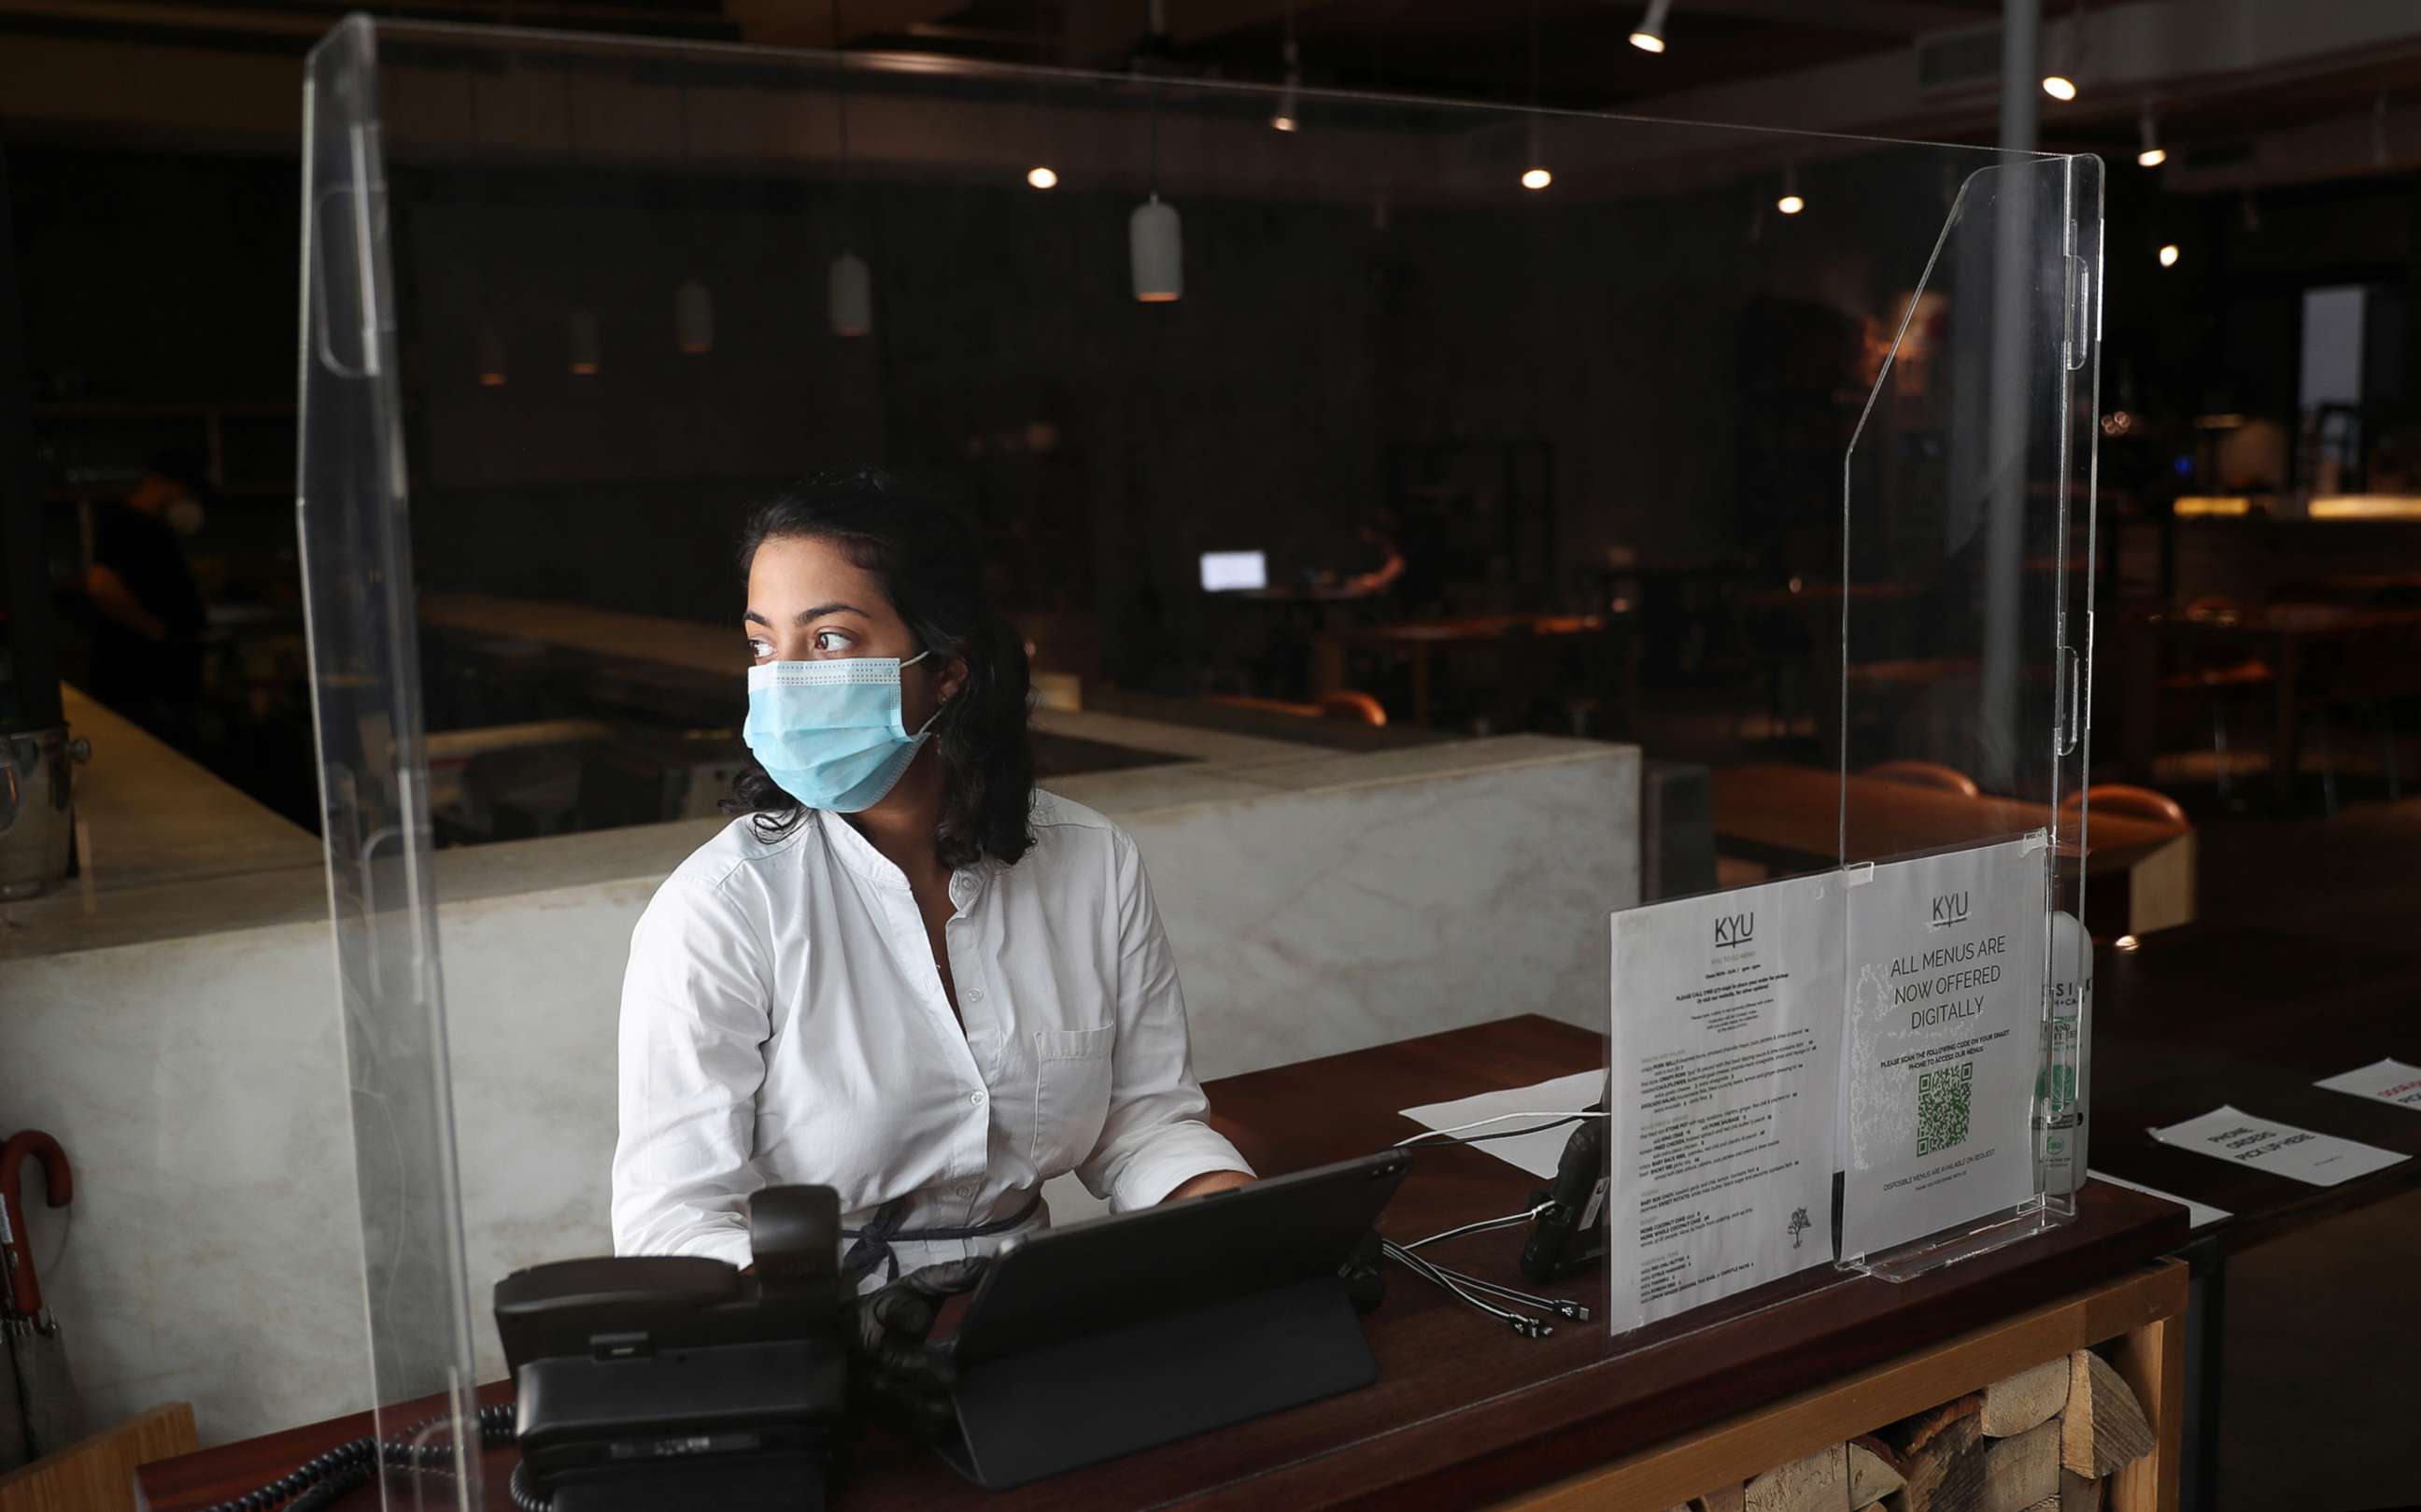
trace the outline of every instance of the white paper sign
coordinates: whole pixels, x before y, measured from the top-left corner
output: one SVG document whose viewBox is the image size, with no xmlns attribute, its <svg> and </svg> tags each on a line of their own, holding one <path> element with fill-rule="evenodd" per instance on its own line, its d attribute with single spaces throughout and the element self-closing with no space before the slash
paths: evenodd
<svg viewBox="0 0 2421 1512">
<path fill-rule="evenodd" d="M 2037 1189 L 2031 1121 L 2043 1021 L 2042 972 L 2046 922 L 2044 848 L 2038 839 L 2021 840 L 1875 866 L 1868 881 L 1847 890 L 1849 1000 L 1844 1049 L 1843 1255 L 1871 1255 L 2021 1203 Z"/>
<path fill-rule="evenodd" d="M 2149 1132 L 2159 1141 L 2316 1185 L 2332 1186 L 2402 1161 L 2408 1157 L 2366 1145 L 2248 1115 L 2225 1104 L 2210 1114 Z"/>
<path fill-rule="evenodd" d="M 1838 878 L 1826 874 L 1642 907 L 1614 914 L 1609 1117 L 1611 1331 L 1618 1333 L 1830 1260 L 1829 1209 L 1837 1065 L 1843 927 Z"/>
<path fill-rule="evenodd" d="M 2390 1059 L 2316 1083 L 2320 1087 L 2421 1110 L 2421 1068 Z"/>
<path fill-rule="evenodd" d="M 2189 1212 L 2191 1228 L 2198 1228 L 2232 1216 L 2228 1211 L 2135 1182 L 2116 1177 L 2100 1170 L 2091 1170 L 2087 1173 L 2092 1178 L 2127 1188 L 2185 1207 Z"/>
<path fill-rule="evenodd" d="M 1401 1115 L 1435 1131 L 1504 1116 L 1505 1121 L 1469 1130 L 1466 1136 L 1507 1134 L 1510 1137 L 1490 1138 L 1473 1146 L 1541 1177 L 1554 1177 L 1563 1152 L 1578 1126 L 1571 1122 L 1549 1120 L 1550 1126 L 1534 1132 L 1517 1132 L 1525 1127 L 1516 1114 L 1582 1111 L 1605 1096 L 1606 1077 L 1602 1070 L 1593 1069 L 1526 1087 L 1485 1093 L 1455 1100 L 1402 1110 Z"/>
</svg>

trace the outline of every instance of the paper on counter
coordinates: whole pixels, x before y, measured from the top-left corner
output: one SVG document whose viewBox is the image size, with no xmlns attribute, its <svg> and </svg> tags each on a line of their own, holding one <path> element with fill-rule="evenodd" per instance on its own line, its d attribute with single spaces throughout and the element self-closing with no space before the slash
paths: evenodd
<svg viewBox="0 0 2421 1512">
<path fill-rule="evenodd" d="M 1842 987 L 1842 892 L 1831 873 L 1625 910 L 1613 915 L 1610 1038 L 1609 1330 L 1618 1333 L 1833 1260 L 1829 1221 Z"/>
<path fill-rule="evenodd" d="M 1599 1068 L 1551 1080 L 1529 1087 L 1490 1092 L 1451 1101 L 1401 1110 L 1401 1115 L 1435 1131 L 1490 1118 L 1523 1113 L 1576 1112 L 1605 1098 L 1606 1073 Z M 1473 1146 L 1546 1179 L 1554 1177 L 1563 1151 L 1579 1124 L 1562 1121 L 1532 1132 L 1488 1140 Z M 1496 1134 L 1523 1128 L 1519 1119 L 1511 1119 L 1468 1130 L 1471 1135 Z M 1430 1147 L 1448 1141 L 1426 1141 L 1414 1147 Z"/>
<path fill-rule="evenodd" d="M 2391 1058 L 2382 1060 L 2370 1066 L 2317 1082 L 2318 1086 L 2421 1111 L 2421 1069 Z"/>
<path fill-rule="evenodd" d="M 2181 1196 L 2113 1176 L 2105 1172 L 2097 1169 L 2087 1171 L 2090 1177 L 2132 1190 L 2186 1207 L 2190 1215 L 2190 1227 L 2197 1228 L 2232 1216 L 2228 1211 Z"/>
<path fill-rule="evenodd" d="M 2319 1186 L 2333 1186 L 2402 1161 L 2409 1158 L 2392 1151 L 2248 1115 L 2226 1104 L 2212 1113 L 2150 1132 L 2155 1140 Z"/>
</svg>

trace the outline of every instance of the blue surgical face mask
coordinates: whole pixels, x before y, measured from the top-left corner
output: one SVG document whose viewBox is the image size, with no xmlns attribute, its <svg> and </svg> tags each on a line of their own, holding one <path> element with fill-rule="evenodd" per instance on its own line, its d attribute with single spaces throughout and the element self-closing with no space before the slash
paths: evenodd
<svg viewBox="0 0 2421 1512">
<path fill-rule="evenodd" d="M 860 812 L 881 802 L 906 772 L 941 709 L 912 736 L 902 725 L 900 671 L 930 654 L 929 650 L 904 662 L 895 658 L 855 658 L 761 663 L 748 669 L 749 709 L 742 733 L 748 747 L 776 784 L 805 806 L 845 814 Z"/>
</svg>

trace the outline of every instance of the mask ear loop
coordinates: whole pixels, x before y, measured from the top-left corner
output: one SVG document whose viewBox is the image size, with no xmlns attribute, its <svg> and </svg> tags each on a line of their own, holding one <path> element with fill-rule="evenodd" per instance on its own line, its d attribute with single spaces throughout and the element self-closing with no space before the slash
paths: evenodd
<svg viewBox="0 0 2421 1512">
<path fill-rule="evenodd" d="M 923 738 L 951 706 L 951 699 L 945 695 L 938 704 L 934 711 L 914 733 L 914 738 Z M 932 655 L 932 649 L 929 647 L 900 663 L 901 670 Z"/>
</svg>

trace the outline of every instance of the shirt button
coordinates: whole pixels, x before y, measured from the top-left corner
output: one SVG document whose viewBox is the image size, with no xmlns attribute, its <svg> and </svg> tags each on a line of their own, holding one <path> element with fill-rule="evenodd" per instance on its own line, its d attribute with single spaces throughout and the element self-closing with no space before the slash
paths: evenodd
<svg viewBox="0 0 2421 1512">
<path fill-rule="evenodd" d="M 968 1093 L 968 1100 L 971 1106 L 981 1106 L 986 1099 L 986 1095 L 981 1089 Z"/>
<path fill-rule="evenodd" d="M 972 1181 L 968 1181 L 961 1184 L 957 1191 L 957 1195 L 961 1198 L 966 1200 L 973 1200 L 977 1194 L 980 1189 L 978 1183 Z"/>
<path fill-rule="evenodd" d="M 984 996 L 984 990 L 980 986 L 970 988 L 969 997 L 973 1000 L 981 1000 Z"/>
</svg>

